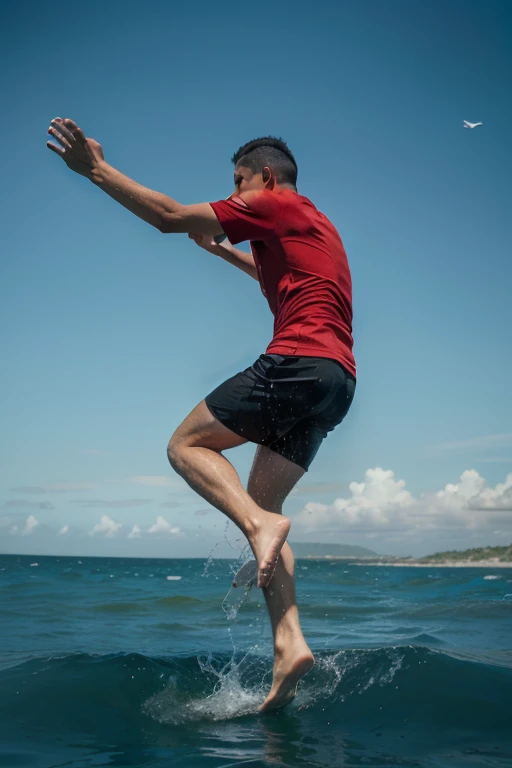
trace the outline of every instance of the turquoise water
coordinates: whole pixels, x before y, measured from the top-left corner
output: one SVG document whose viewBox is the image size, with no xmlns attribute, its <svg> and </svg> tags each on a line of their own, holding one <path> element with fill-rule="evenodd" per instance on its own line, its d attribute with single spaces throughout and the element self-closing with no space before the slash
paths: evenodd
<svg viewBox="0 0 512 768">
<path fill-rule="evenodd" d="M 172 766 L 192 768 L 234 766 L 512 766 L 512 569 L 425 569 L 357 566 L 338 561 L 297 561 L 297 590 L 304 633 L 316 657 L 316 668 L 304 678 L 294 704 L 279 713 L 258 716 L 257 710 L 270 686 L 272 665 L 270 629 L 261 593 L 254 588 L 244 600 L 243 589 L 228 593 L 235 561 L 110 559 L 0 556 L 0 766 L 46 768 L 53 766 Z"/>
</svg>

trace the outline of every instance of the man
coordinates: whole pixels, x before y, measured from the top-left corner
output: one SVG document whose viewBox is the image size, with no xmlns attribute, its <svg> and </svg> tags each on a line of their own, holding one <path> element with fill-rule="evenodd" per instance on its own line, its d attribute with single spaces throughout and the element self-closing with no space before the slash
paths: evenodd
<svg viewBox="0 0 512 768">
<path fill-rule="evenodd" d="M 282 515 L 282 503 L 311 463 L 324 437 L 346 416 L 355 392 L 355 366 L 352 350 L 352 310 L 351 277 L 343 245 L 332 223 L 296 190 L 297 164 L 286 144 L 272 136 L 251 141 L 235 153 L 234 194 L 226 200 L 185 206 L 166 196 L 139 185 L 106 163 L 100 144 L 84 135 L 71 119 L 54 118 L 48 131 L 62 146 L 46 143 L 74 171 L 83 175 L 132 212 L 165 233 L 187 233 L 198 245 L 236 265 L 258 281 L 275 317 L 273 338 L 265 353 L 252 366 L 220 385 L 201 402 L 176 430 L 167 447 L 170 464 L 204 499 L 228 516 L 246 535 L 258 564 L 258 586 L 263 589 L 271 621 L 274 640 L 273 686 L 260 711 L 282 706 L 293 698 L 298 680 L 315 664 L 300 627 L 294 587 L 294 557 L 286 540 L 291 521 Z M 250 441 L 258 445 L 246 492 L 235 470 L 221 452 Z M 252 255 L 231 246 L 250 239 Z M 225 234 L 232 245 L 219 244 Z"/>
</svg>

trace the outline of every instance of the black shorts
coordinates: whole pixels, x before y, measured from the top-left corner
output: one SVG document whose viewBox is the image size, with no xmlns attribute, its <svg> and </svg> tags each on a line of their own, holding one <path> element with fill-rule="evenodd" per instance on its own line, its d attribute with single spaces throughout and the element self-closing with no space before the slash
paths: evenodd
<svg viewBox="0 0 512 768">
<path fill-rule="evenodd" d="M 342 421 L 349 409 L 355 392 L 356 380 L 342 365 L 329 358 L 286 356 L 265 353 L 252 366 L 230 378 L 210 393 L 204 400 L 213 415 L 227 428 L 250 441 L 267 447 L 307 470 L 327 433 Z"/>
</svg>

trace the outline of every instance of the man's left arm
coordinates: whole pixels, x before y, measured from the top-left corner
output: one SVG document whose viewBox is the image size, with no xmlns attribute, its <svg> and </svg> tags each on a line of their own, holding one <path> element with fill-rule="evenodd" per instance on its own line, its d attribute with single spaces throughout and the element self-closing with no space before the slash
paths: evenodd
<svg viewBox="0 0 512 768">
<path fill-rule="evenodd" d="M 222 233 L 222 228 L 211 206 L 207 203 L 184 205 L 161 193 L 152 190 L 139 184 L 112 167 L 104 160 L 103 151 L 98 142 L 86 137 L 78 126 L 70 119 L 56 118 L 52 121 L 48 132 L 61 144 L 60 148 L 47 141 L 47 146 L 62 157 L 70 169 L 88 178 L 111 197 L 140 218 L 165 233 L 184 233 L 193 232 L 214 236 Z"/>
</svg>

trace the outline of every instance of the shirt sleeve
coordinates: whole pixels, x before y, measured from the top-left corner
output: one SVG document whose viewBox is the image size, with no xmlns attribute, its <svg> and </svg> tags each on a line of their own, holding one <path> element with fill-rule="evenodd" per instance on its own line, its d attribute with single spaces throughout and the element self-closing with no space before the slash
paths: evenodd
<svg viewBox="0 0 512 768">
<path fill-rule="evenodd" d="M 266 240 L 273 232 L 279 216 L 280 206 L 274 195 L 266 190 L 259 193 L 248 193 L 246 197 L 233 195 L 226 200 L 210 203 L 225 233 L 232 244 L 236 244 L 247 240 Z"/>
</svg>

